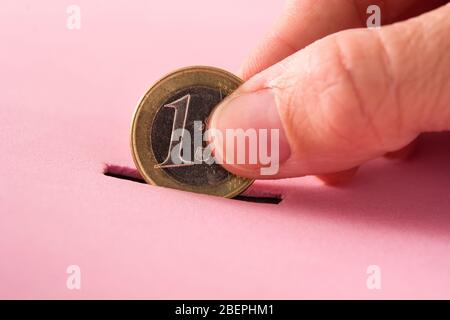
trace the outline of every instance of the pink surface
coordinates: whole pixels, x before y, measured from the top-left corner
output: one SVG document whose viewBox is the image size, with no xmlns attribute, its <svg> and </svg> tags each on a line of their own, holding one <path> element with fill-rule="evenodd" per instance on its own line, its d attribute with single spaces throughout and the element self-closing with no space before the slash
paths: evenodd
<svg viewBox="0 0 450 320">
<path fill-rule="evenodd" d="M 235 70 L 281 8 L 281 1 L 75 1 L 82 9 L 82 30 L 72 32 L 66 28 L 66 1 L 1 1 L 0 20 L 0 298 L 450 298 L 450 148 L 450 134 L 432 135 L 422 139 L 416 158 L 404 163 L 377 160 L 362 168 L 355 180 L 344 188 L 325 187 L 313 177 L 256 183 L 254 191 L 281 193 L 284 199 L 279 205 L 251 203 L 180 192 L 107 177 L 102 174 L 105 163 L 133 167 L 128 143 L 130 120 L 138 99 L 152 82 L 175 68 L 195 64 L 210 65 Z M 368 290 L 366 269 L 370 264 L 381 267 L 382 290 Z M 68 290 L 66 269 L 70 264 L 81 267 L 81 290 Z"/>
</svg>

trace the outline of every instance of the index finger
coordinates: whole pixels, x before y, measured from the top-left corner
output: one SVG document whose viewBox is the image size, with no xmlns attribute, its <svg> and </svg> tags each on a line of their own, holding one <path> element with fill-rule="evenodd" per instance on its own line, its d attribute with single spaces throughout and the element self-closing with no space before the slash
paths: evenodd
<svg viewBox="0 0 450 320">
<path fill-rule="evenodd" d="M 251 54 L 241 68 L 240 75 L 245 81 L 256 73 L 268 67 L 317 40 L 330 34 L 346 29 L 362 27 L 366 24 L 368 6 L 374 4 L 379 6 L 382 13 L 381 18 L 383 24 L 391 23 L 399 17 L 405 17 L 406 12 L 411 11 L 418 6 L 420 11 L 427 11 L 424 6 L 430 9 L 437 6 L 444 1 L 432 0 L 425 3 L 417 0 L 358 0 L 354 1 L 346 0 L 288 0 L 283 10 L 271 30 Z"/>
</svg>

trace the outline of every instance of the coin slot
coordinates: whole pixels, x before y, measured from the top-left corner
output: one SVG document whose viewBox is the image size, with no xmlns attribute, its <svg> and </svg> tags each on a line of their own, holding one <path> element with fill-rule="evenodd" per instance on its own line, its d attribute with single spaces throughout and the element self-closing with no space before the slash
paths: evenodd
<svg viewBox="0 0 450 320">
<path fill-rule="evenodd" d="M 140 176 L 139 172 L 135 169 L 123 166 L 114 165 L 106 164 L 104 168 L 103 174 L 106 176 L 118 179 L 126 180 L 138 183 L 146 184 L 145 180 Z M 241 201 L 258 203 L 275 204 L 279 204 L 282 200 L 282 196 L 278 194 L 270 194 L 258 195 L 258 191 L 253 191 L 251 189 L 242 194 L 237 196 L 232 199 Z"/>
<path fill-rule="evenodd" d="M 281 195 L 274 195 L 262 197 L 258 196 L 246 195 L 239 195 L 235 197 L 232 199 L 242 201 L 258 203 L 277 204 L 279 204 L 282 200 Z"/>
</svg>

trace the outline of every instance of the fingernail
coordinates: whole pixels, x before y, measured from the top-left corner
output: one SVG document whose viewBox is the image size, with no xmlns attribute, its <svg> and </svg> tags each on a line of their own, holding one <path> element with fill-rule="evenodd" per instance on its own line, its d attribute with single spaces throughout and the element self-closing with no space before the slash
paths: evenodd
<svg viewBox="0 0 450 320">
<path fill-rule="evenodd" d="M 289 158 L 290 154 L 290 149 L 286 135 L 281 121 L 276 102 L 276 97 L 271 89 L 265 89 L 254 92 L 248 93 L 234 93 L 223 101 L 214 111 L 210 118 L 209 124 L 209 128 L 220 130 L 225 137 L 226 129 L 242 129 L 245 131 L 249 129 L 255 129 L 258 133 L 260 129 L 266 129 L 270 136 L 271 129 L 278 129 L 279 135 L 278 143 L 279 157 L 278 161 L 281 164 Z M 226 149 L 230 146 L 226 145 L 224 151 L 230 152 Z M 224 147 L 214 145 L 220 149 Z"/>
</svg>

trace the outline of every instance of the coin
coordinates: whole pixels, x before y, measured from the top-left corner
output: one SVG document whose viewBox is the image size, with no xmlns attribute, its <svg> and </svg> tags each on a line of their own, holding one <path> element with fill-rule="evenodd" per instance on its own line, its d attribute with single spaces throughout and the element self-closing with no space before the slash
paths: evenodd
<svg viewBox="0 0 450 320">
<path fill-rule="evenodd" d="M 229 172 L 217 163 L 212 163 L 202 156 L 207 143 L 203 141 L 200 149 L 191 137 L 196 137 L 204 132 L 208 118 L 211 112 L 218 103 L 240 86 L 242 80 L 227 71 L 212 67 L 194 66 L 177 70 L 167 75 L 154 84 L 145 94 L 139 102 L 132 121 L 131 136 L 132 155 L 137 168 L 147 183 L 181 190 L 231 198 L 241 193 L 252 184 L 253 180 L 237 176 Z M 175 161 L 173 155 L 179 155 L 179 161 Z"/>
</svg>

